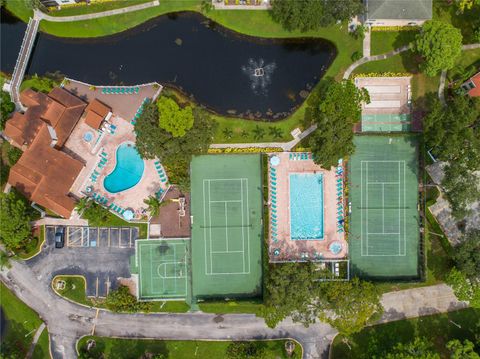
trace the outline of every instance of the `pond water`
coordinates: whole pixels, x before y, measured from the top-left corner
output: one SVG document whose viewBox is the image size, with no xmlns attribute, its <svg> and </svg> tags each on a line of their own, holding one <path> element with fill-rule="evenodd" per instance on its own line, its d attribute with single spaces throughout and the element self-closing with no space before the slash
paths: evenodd
<svg viewBox="0 0 480 359">
<path fill-rule="evenodd" d="M 57 71 L 71 78 L 98 85 L 131 85 L 153 81 L 174 86 L 182 90 L 203 105 L 219 113 L 250 116 L 254 115 L 273 118 L 282 118 L 302 103 L 308 93 L 319 80 L 333 60 L 336 54 L 336 47 L 330 42 L 319 39 L 272 40 L 241 36 L 218 25 L 195 13 L 178 13 L 167 16 L 162 16 L 121 34 L 93 39 L 65 39 L 39 33 L 27 72 L 31 75 Z M 2 9 L 1 26 L 1 70 L 10 74 L 13 70 L 26 26 Z"/>
</svg>

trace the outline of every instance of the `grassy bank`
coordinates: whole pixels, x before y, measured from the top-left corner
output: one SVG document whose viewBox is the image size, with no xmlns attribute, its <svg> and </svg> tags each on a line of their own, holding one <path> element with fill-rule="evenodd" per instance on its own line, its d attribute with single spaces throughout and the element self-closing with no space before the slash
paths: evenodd
<svg viewBox="0 0 480 359">
<path fill-rule="evenodd" d="M 89 353 L 92 358 L 97 358 L 103 353 L 104 357 L 121 359 L 124 358 L 140 358 L 144 353 L 163 354 L 165 358 L 185 359 L 196 358 L 224 359 L 230 341 L 167 341 L 153 340 L 131 339 L 123 339 L 100 337 L 82 337 L 77 344 L 78 350 L 85 347 L 88 339 L 94 339 L 96 343 L 95 353 Z M 272 341 L 260 341 L 254 342 L 257 346 L 264 349 L 263 359 L 277 359 L 288 358 L 284 348 L 285 340 L 276 340 Z M 296 349 L 290 358 L 301 358 L 301 347 L 296 343 Z M 99 355 L 95 355 L 98 351 Z"/>
<path fill-rule="evenodd" d="M 0 283 L 0 299 L 1 307 L 6 318 L 6 324 L 5 333 L 1 343 L 1 349 L 2 357 L 8 358 L 19 357 L 25 357 L 29 349 L 36 331 L 42 322 L 38 315 L 13 294 L 3 283 Z M 38 342 L 37 345 L 42 352 L 48 353 L 48 333 L 47 336 L 47 341 Z"/>
<path fill-rule="evenodd" d="M 218 301 L 208 301 L 199 303 L 199 307 L 203 312 L 208 313 L 222 314 L 233 313 L 243 313 L 254 314 L 261 317 L 263 309 L 263 303 L 261 299 L 256 300 L 240 300 Z"/>
<path fill-rule="evenodd" d="M 34 351 L 32 355 L 32 359 L 50 359 L 49 344 L 49 337 L 48 333 L 47 328 L 45 328 L 39 338 L 35 347 Z"/>
<path fill-rule="evenodd" d="M 360 332 L 353 335 L 349 342 L 351 349 L 343 342 L 343 337 L 339 335 L 335 339 L 332 346 L 332 358 L 353 358 L 357 359 L 377 357 L 385 357 L 384 353 L 392 350 L 396 343 L 407 343 L 413 341 L 415 337 L 425 337 L 435 348 L 442 358 L 450 357 L 445 351 L 445 345 L 449 340 L 456 339 L 464 340 L 465 339 L 475 342 L 475 334 L 479 331 L 480 310 L 476 309 L 466 309 L 453 312 L 388 323 L 365 328 Z"/>
<path fill-rule="evenodd" d="M 419 32 L 415 31 L 372 31 L 371 36 L 371 55 L 376 55 L 385 53 L 401 47 L 410 43 L 414 40 L 416 35 Z"/>
<path fill-rule="evenodd" d="M 40 252 L 45 239 L 45 226 L 43 225 L 39 227 L 37 231 L 37 235 L 28 243 L 24 249 L 16 253 L 17 256 L 22 259 L 28 259 L 34 256 Z"/>
<path fill-rule="evenodd" d="M 71 16 L 87 14 L 95 13 L 100 12 L 137 5 L 151 1 L 149 0 L 124 0 L 120 1 L 110 0 L 112 1 L 98 2 L 94 2 L 87 5 L 85 2 L 81 2 L 73 6 L 63 6 L 58 10 L 54 8 L 50 9 L 49 15 L 54 16 Z"/>
</svg>

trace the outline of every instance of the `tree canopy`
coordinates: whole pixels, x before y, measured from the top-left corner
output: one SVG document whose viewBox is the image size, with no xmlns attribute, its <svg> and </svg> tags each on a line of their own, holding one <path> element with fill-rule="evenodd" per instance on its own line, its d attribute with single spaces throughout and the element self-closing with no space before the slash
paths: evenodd
<svg viewBox="0 0 480 359">
<path fill-rule="evenodd" d="M 10 96 L 7 92 L 3 91 L 0 91 L 0 130 L 4 130 L 5 124 L 10 114 L 11 113 L 15 110 L 15 106 L 13 102 L 11 102 Z"/>
<path fill-rule="evenodd" d="M 14 191 L 7 193 L 0 193 L 0 238 L 6 247 L 7 249 L 14 250 L 23 247 L 30 238 L 31 240 L 31 228 L 30 224 L 31 216 L 24 199 L 19 197 Z"/>
<path fill-rule="evenodd" d="M 193 127 L 194 119 L 192 109 L 189 105 L 182 109 L 173 99 L 162 96 L 157 102 L 159 117 L 159 127 L 171 133 L 173 137 L 181 137 L 185 135 L 187 131 Z"/>
<path fill-rule="evenodd" d="M 448 274 L 446 278 L 446 282 L 452 289 L 454 293 L 458 300 L 465 301 L 469 303 L 470 307 L 475 308 L 480 308 L 480 282 L 477 280 L 471 280 L 466 277 L 467 276 L 455 268 L 453 268 Z"/>
<path fill-rule="evenodd" d="M 361 106 L 362 102 L 369 102 L 369 97 L 368 92 L 364 89 L 358 89 L 352 81 L 348 80 L 344 80 L 341 82 L 334 82 L 328 87 L 324 96 L 319 96 L 309 104 L 307 111 L 307 115 L 312 118 L 317 124 L 318 128 L 311 136 L 309 143 L 316 163 L 327 169 L 337 164 L 337 160 L 354 152 L 353 137 L 353 125 L 360 120 L 361 114 Z"/>
<path fill-rule="evenodd" d="M 460 30 L 445 22 L 441 21 L 430 20 L 425 23 L 414 41 L 414 50 L 422 56 L 424 60 L 420 67 L 423 72 L 429 76 L 434 76 L 441 71 L 450 69 L 454 67 L 456 59 L 460 56 L 462 49 L 462 35 Z"/>
<path fill-rule="evenodd" d="M 470 279 L 473 280 L 480 278 L 480 230 L 475 229 L 467 233 L 460 244 L 455 247 L 453 257 L 456 267 L 464 274 Z"/>
<path fill-rule="evenodd" d="M 385 359 L 412 359 L 416 358 L 429 359 L 440 359 L 440 355 L 433 350 L 433 345 L 425 338 L 415 337 L 414 342 L 404 343 L 400 343 L 396 344 L 394 348 L 391 352 L 386 354 Z"/>
<path fill-rule="evenodd" d="M 346 21 L 358 14 L 362 13 L 364 8 L 362 2 L 358 0 L 342 1 L 329 1 L 307 0 L 300 1 L 296 0 L 272 0 L 272 15 L 273 19 L 281 24 L 286 29 L 291 31 L 294 30 L 306 31 L 319 29 L 319 28 L 331 25 L 338 21 Z"/>
<path fill-rule="evenodd" d="M 139 302 L 135 296 L 131 294 L 128 287 L 123 285 L 114 290 L 109 292 L 105 301 L 106 307 L 111 310 L 115 312 L 136 312 L 140 311 L 147 312 L 151 309 L 152 304 L 149 302 Z"/>
</svg>

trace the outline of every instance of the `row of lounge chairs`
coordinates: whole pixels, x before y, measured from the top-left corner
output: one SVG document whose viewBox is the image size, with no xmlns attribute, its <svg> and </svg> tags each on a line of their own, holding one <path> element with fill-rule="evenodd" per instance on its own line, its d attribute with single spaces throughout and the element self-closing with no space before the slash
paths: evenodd
<svg viewBox="0 0 480 359">
<path fill-rule="evenodd" d="M 312 159 L 312 157 L 311 153 L 303 152 L 295 153 L 294 151 L 293 153 L 289 153 L 289 159 L 292 160 L 308 160 Z"/>
<path fill-rule="evenodd" d="M 270 218 L 271 226 L 271 233 L 272 239 L 274 243 L 278 242 L 277 213 L 277 189 L 276 191 L 277 177 L 276 170 L 274 167 L 270 167 L 270 186 L 271 216 L 271 220 Z"/>
<path fill-rule="evenodd" d="M 139 88 L 138 86 L 136 87 L 106 87 L 102 88 L 101 93 L 104 94 L 138 94 L 139 92 Z"/>
<path fill-rule="evenodd" d="M 337 201 L 337 233 L 344 233 L 344 219 L 343 196 L 343 159 L 339 159 L 337 167 L 335 172 L 336 178 Z"/>
<path fill-rule="evenodd" d="M 159 174 L 160 180 L 162 183 L 167 184 L 168 182 L 168 178 L 160 162 L 158 160 L 154 162 L 154 163 L 157 173 Z"/>
<path fill-rule="evenodd" d="M 111 203 L 108 208 L 108 209 L 113 211 L 119 214 L 119 215 L 123 215 L 123 214 L 126 210 L 118 206 L 113 203 Z"/>
<path fill-rule="evenodd" d="M 108 203 L 108 199 L 105 197 L 97 193 L 93 193 L 92 196 L 93 200 L 102 205 L 106 205 Z"/>
<path fill-rule="evenodd" d="M 144 99 L 141 104 L 137 110 L 135 115 L 133 119 L 131 120 L 131 124 L 134 125 L 136 124 L 136 122 L 143 112 L 143 109 L 145 105 L 149 100 L 148 98 L 144 98 Z"/>
<path fill-rule="evenodd" d="M 93 171 L 90 177 L 90 180 L 95 183 L 96 182 L 99 175 L 100 175 L 100 171 L 104 168 L 108 160 L 107 155 L 107 153 L 102 150 L 101 154 L 100 155 L 100 160 L 97 164 L 97 168 Z M 99 169 L 99 171 L 96 170 Z"/>
</svg>

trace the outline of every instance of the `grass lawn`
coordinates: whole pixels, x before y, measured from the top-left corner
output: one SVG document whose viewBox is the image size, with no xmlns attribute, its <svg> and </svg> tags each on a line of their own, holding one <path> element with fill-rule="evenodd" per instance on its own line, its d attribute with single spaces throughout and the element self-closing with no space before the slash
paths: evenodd
<svg viewBox="0 0 480 359">
<path fill-rule="evenodd" d="M 104 353 L 104 357 L 121 359 L 124 358 L 138 358 L 147 352 L 154 354 L 164 354 L 165 358 L 185 359 L 198 358 L 222 359 L 225 358 L 226 349 L 231 342 L 227 341 L 167 341 L 153 340 L 131 339 L 123 339 L 100 337 L 89 337 L 82 337 L 77 344 L 77 349 L 85 347 L 88 339 L 94 339 L 96 343 L 96 348 L 99 352 Z M 268 359 L 276 359 L 287 358 L 284 347 L 285 340 L 275 340 L 273 341 L 257 341 L 257 345 L 264 347 L 265 355 L 261 358 Z M 301 358 L 301 347 L 296 343 L 296 349 L 291 358 Z M 98 358 L 94 354 L 91 358 Z"/>
<path fill-rule="evenodd" d="M 38 232 L 38 236 L 34 237 L 31 242 L 27 245 L 25 249 L 16 253 L 17 256 L 22 259 L 28 259 L 39 253 L 44 242 L 45 236 L 45 226 L 43 225 L 39 227 Z"/>
<path fill-rule="evenodd" d="M 110 227 L 138 227 L 139 229 L 139 238 L 143 239 L 147 237 L 148 227 L 147 223 L 130 223 L 120 218 L 112 213 L 109 213 L 109 215 L 107 221 L 103 223 L 103 226 Z"/>
<path fill-rule="evenodd" d="M 382 54 L 393 50 L 408 44 L 414 40 L 416 35 L 419 31 L 415 31 L 372 31 L 371 36 L 371 55 Z"/>
<path fill-rule="evenodd" d="M 475 342 L 475 334 L 479 332 L 480 316 L 480 310 L 476 309 L 466 309 L 448 313 L 429 316 L 406 320 L 397 321 L 385 324 L 373 326 L 365 328 L 360 332 L 352 336 L 349 343 L 351 347 L 351 351 L 342 341 L 343 337 L 339 335 L 335 338 L 331 350 L 333 355 L 330 358 L 353 358 L 357 359 L 377 357 L 385 357 L 384 353 L 390 351 L 398 342 L 407 343 L 413 340 L 415 336 L 424 337 L 434 345 L 436 351 L 444 358 L 450 357 L 445 350 L 445 345 L 449 340 L 456 339 L 464 340 L 465 339 Z M 450 321 L 454 322 L 462 328 L 459 328 Z"/>
<path fill-rule="evenodd" d="M 19 0 L 11 0 L 6 2 L 5 7 L 7 10 L 19 18 L 23 21 L 28 23 L 29 18 L 34 16 L 33 15 L 33 10 L 27 7 L 25 1 Z"/>
<path fill-rule="evenodd" d="M 184 313 L 188 312 L 190 308 L 188 304 L 186 302 L 182 301 L 154 301 L 156 302 L 152 302 L 152 306 L 150 312 L 163 312 L 180 313 Z"/>
<path fill-rule="evenodd" d="M 36 312 L 35 312 L 14 295 L 3 283 L 0 283 L 0 299 L 1 307 L 7 320 L 5 335 L 1 343 L 2 350 L 1 351 L 2 354 L 15 353 L 11 356 L 5 355 L 5 357 L 15 357 L 16 354 L 19 357 L 24 357 L 28 351 L 32 341 L 35 332 L 42 322 Z"/>
<path fill-rule="evenodd" d="M 261 299 L 255 300 L 240 300 L 218 301 L 211 301 L 199 302 L 199 309 L 206 313 L 226 314 L 229 313 L 243 313 L 254 314 L 257 316 L 262 317 L 262 311 L 264 307 Z"/>
<path fill-rule="evenodd" d="M 85 3 L 79 3 L 82 5 L 74 6 L 63 6 L 60 10 L 52 9 L 50 10 L 49 15 L 54 16 L 71 16 L 78 15 L 87 14 L 106 11 L 140 4 L 150 2 L 150 0 L 128 0 L 116 1 L 112 0 L 110 1 L 100 2 L 96 3 L 94 2 L 88 5 Z"/>
<path fill-rule="evenodd" d="M 20 87 L 20 91 L 30 88 L 36 91 L 47 93 L 49 92 L 55 87 L 59 85 L 59 82 L 57 82 L 51 79 L 44 77 L 40 77 L 34 76 L 23 81 Z"/>
<path fill-rule="evenodd" d="M 45 328 L 39 338 L 35 347 L 32 357 L 32 359 L 50 359 L 49 342 L 49 337 L 47 328 Z"/>
</svg>

